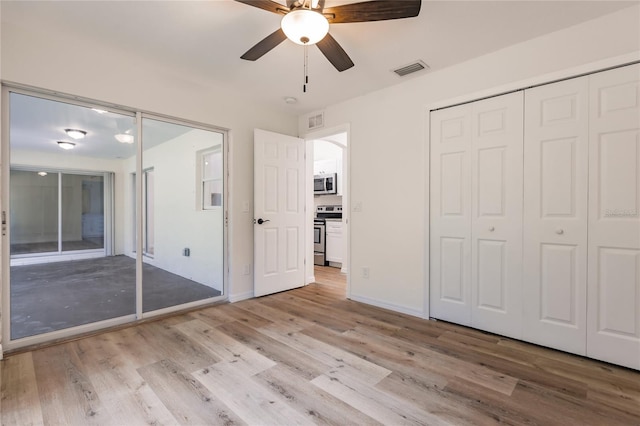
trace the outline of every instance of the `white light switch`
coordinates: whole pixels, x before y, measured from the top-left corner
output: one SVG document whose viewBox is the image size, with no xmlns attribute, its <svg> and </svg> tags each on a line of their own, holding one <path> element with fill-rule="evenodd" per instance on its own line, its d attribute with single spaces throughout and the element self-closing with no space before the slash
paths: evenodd
<svg viewBox="0 0 640 426">
<path fill-rule="evenodd" d="M 353 210 L 355 212 L 361 212 L 362 210 L 362 203 L 363 202 L 359 201 L 355 203 Z"/>
<path fill-rule="evenodd" d="M 250 209 L 250 205 L 249 201 L 244 201 L 242 207 L 242 211 L 245 213 L 249 213 Z"/>
</svg>

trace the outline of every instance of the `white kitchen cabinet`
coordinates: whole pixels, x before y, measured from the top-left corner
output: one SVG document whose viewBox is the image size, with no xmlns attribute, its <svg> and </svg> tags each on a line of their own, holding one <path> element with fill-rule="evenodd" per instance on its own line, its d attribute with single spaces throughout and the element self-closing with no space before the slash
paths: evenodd
<svg viewBox="0 0 640 426">
<path fill-rule="evenodd" d="M 314 175 L 321 174 L 329 174 L 338 172 L 337 167 L 337 163 L 336 159 L 326 159 L 322 160 L 318 160 L 314 161 Z"/>
<path fill-rule="evenodd" d="M 343 225 L 341 221 L 326 220 L 326 260 L 330 262 L 341 263 L 343 262 Z"/>
<path fill-rule="evenodd" d="M 640 63 L 431 112 L 430 164 L 430 313 L 434 317 L 640 370 Z"/>
</svg>

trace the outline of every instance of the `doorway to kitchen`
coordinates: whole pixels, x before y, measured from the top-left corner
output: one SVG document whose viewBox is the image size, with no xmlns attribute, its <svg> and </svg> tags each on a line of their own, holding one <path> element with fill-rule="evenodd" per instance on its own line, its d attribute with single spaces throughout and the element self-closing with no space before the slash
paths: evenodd
<svg viewBox="0 0 640 426">
<path fill-rule="evenodd" d="M 316 274 L 328 267 L 340 272 L 347 277 L 347 292 L 348 287 L 349 253 L 349 193 L 348 143 L 349 133 L 348 125 L 341 127 L 321 130 L 306 135 L 307 147 L 307 159 L 308 177 L 310 182 L 307 200 L 308 228 L 313 232 L 307 252 L 307 259 L 314 259 L 313 266 L 307 265 L 307 282 L 316 281 Z"/>
</svg>

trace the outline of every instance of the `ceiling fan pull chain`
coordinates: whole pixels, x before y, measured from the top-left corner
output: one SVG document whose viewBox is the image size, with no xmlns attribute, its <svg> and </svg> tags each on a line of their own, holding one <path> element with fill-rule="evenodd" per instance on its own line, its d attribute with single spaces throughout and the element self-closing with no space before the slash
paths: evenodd
<svg viewBox="0 0 640 426">
<path fill-rule="evenodd" d="M 304 48 L 304 75 L 303 92 L 306 93 L 306 87 L 308 83 L 308 47 L 305 43 Z"/>
</svg>

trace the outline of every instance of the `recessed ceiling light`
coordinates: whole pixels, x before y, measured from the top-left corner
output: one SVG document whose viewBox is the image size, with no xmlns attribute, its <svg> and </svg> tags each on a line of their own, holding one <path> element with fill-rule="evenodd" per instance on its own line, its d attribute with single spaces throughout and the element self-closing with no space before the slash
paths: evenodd
<svg viewBox="0 0 640 426">
<path fill-rule="evenodd" d="M 126 134 L 116 134 L 115 137 L 118 142 L 126 144 L 133 144 L 134 142 L 134 138 L 132 135 Z"/>
<path fill-rule="evenodd" d="M 297 98 L 289 96 L 287 97 L 284 98 L 284 99 L 287 104 L 294 104 L 298 102 Z"/>
<path fill-rule="evenodd" d="M 66 141 L 58 141 L 57 143 L 60 148 L 67 150 L 73 149 L 75 147 L 75 143 L 70 142 Z"/>
<path fill-rule="evenodd" d="M 92 108 L 92 110 L 100 114 L 104 114 L 108 112 L 108 111 L 96 108 Z"/>
<path fill-rule="evenodd" d="M 65 129 L 66 134 L 72 138 L 75 139 L 81 139 L 85 137 L 87 133 L 87 132 L 82 130 L 76 129 Z"/>
<path fill-rule="evenodd" d="M 38 175 L 42 177 L 47 176 L 48 173 L 43 171 L 41 171 L 37 173 Z"/>
</svg>

